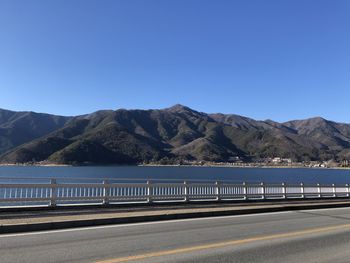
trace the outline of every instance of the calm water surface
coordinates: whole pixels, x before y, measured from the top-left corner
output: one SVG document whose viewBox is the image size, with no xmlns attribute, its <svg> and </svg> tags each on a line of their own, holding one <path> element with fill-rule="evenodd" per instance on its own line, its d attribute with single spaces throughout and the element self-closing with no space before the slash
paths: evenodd
<svg viewBox="0 0 350 263">
<path fill-rule="evenodd" d="M 0 168 L 0 178 L 27 178 L 30 180 L 35 180 L 32 178 L 58 178 L 62 180 L 69 178 L 74 179 L 82 178 L 99 179 L 110 178 L 110 179 L 155 180 L 196 180 L 211 181 L 230 180 L 238 183 L 241 182 L 290 183 L 312 183 L 331 184 L 329 183 L 341 184 L 350 183 L 350 170 L 316 169 L 288 168 L 280 168 L 276 169 L 268 168 L 236 168 L 214 167 L 148 167 L 126 166 L 82 167 L 42 167 L 6 166 Z M 0 183 L 5 180 L 1 179 Z"/>
</svg>

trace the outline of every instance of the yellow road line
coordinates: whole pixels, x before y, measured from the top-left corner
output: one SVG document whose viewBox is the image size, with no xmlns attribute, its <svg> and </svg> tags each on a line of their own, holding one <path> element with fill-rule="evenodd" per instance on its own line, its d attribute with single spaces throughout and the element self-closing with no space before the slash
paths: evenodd
<svg viewBox="0 0 350 263">
<path fill-rule="evenodd" d="M 330 231 L 350 228 L 350 224 L 339 225 L 326 227 L 309 229 L 300 231 L 291 232 L 276 234 L 265 236 L 260 236 L 254 237 L 238 240 L 234 240 L 216 243 L 189 247 L 170 250 L 166 250 L 162 251 L 149 253 L 138 255 L 130 256 L 98 261 L 95 263 L 115 263 L 126 262 L 136 260 L 140 260 L 155 257 L 177 254 L 184 253 L 192 252 L 202 250 L 218 248 L 229 246 L 238 245 L 244 244 L 252 242 L 270 240 L 282 238 L 296 237 L 308 234 L 312 234 Z"/>
</svg>

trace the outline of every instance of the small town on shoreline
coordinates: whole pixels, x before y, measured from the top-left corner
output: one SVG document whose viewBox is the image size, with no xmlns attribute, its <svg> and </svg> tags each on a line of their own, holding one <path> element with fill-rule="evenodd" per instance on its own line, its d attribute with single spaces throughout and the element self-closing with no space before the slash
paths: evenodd
<svg viewBox="0 0 350 263">
<path fill-rule="evenodd" d="M 350 168 L 350 160 L 346 160 L 338 161 L 333 159 L 326 161 L 308 161 L 296 162 L 289 158 L 276 157 L 266 158 L 262 158 L 258 160 L 249 162 L 245 161 L 238 157 L 234 157 L 234 161 L 228 162 L 201 161 L 195 160 L 179 160 L 163 159 L 159 161 L 155 162 L 145 162 L 138 164 L 133 165 L 140 166 L 188 166 L 217 167 L 227 167 L 250 168 L 300 168 Z M 86 163 L 66 164 L 60 164 L 44 161 L 38 162 L 16 163 L 6 163 L 0 164 L 0 166 L 69 166 L 98 166 L 102 165 L 119 166 L 130 166 L 130 164 L 99 164 L 84 162 Z"/>
<path fill-rule="evenodd" d="M 304 161 L 298 162 L 294 161 L 290 158 L 274 157 L 266 158 L 262 158 L 258 160 L 254 161 L 245 161 L 238 157 L 234 157 L 234 161 L 228 162 L 199 161 L 194 161 L 184 160 L 173 162 L 169 160 L 163 160 L 156 162 L 143 163 L 142 166 L 205 166 L 240 167 L 257 167 L 261 168 L 265 167 L 272 168 L 320 168 L 350 168 L 350 160 L 345 159 L 340 161 L 332 159 L 325 161 L 317 160 L 319 161 Z"/>
</svg>

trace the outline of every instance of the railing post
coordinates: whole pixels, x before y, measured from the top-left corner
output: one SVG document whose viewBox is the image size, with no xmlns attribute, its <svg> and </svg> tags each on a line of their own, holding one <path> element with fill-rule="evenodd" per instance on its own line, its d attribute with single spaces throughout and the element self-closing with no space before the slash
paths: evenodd
<svg viewBox="0 0 350 263">
<path fill-rule="evenodd" d="M 247 189 L 246 182 L 243 182 L 243 199 L 246 200 L 248 199 L 247 194 Z"/>
<path fill-rule="evenodd" d="M 348 184 L 344 185 L 346 186 L 346 196 L 349 197 L 349 185 Z"/>
<path fill-rule="evenodd" d="M 216 200 L 219 201 L 221 200 L 220 195 L 220 186 L 219 182 L 216 181 L 215 183 L 216 187 L 215 188 Z"/>
<path fill-rule="evenodd" d="M 261 184 L 262 195 L 262 199 L 263 199 L 267 198 L 265 196 L 265 187 L 263 181 Z"/>
<path fill-rule="evenodd" d="M 103 183 L 103 205 L 108 205 L 109 203 L 109 188 L 110 190 L 109 184 L 107 180 L 104 180 Z"/>
<path fill-rule="evenodd" d="M 184 200 L 185 202 L 189 202 L 189 190 L 188 192 L 189 188 L 188 190 L 188 185 L 186 181 L 184 181 Z"/>
<path fill-rule="evenodd" d="M 300 184 L 301 190 L 301 198 L 305 198 L 305 193 L 304 184 L 302 183 Z"/>
<path fill-rule="evenodd" d="M 147 201 L 148 203 L 152 203 L 152 190 L 151 181 L 147 181 Z"/>
<path fill-rule="evenodd" d="M 286 193 L 286 187 L 285 183 L 282 183 L 282 188 L 283 198 L 286 199 L 287 198 Z"/>
<path fill-rule="evenodd" d="M 317 187 L 318 197 L 321 198 L 321 188 L 319 183 L 317 183 Z"/>
<path fill-rule="evenodd" d="M 335 184 L 332 184 L 332 187 L 333 197 L 336 197 L 336 191 Z"/>
<path fill-rule="evenodd" d="M 50 200 L 50 206 L 52 207 L 56 207 L 57 203 L 57 180 L 55 179 L 51 179 L 50 182 L 51 193 Z"/>
</svg>

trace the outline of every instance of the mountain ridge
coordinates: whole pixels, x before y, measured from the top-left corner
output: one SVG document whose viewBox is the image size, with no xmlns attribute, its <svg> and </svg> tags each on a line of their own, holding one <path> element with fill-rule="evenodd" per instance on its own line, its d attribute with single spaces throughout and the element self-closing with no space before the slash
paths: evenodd
<svg viewBox="0 0 350 263">
<path fill-rule="evenodd" d="M 0 154 L 5 152 L 11 149 L 24 143 L 40 137 L 51 132 L 56 130 L 61 127 L 62 127 L 72 118 L 63 116 L 42 113 L 38 113 L 30 111 L 19 111 L 19 112 L 2 109 L 0 109 Z"/>
<path fill-rule="evenodd" d="M 350 157 L 350 124 L 335 122 L 318 117 L 301 120 L 294 120 L 281 123 L 269 120 L 261 121 L 234 114 L 210 113 L 199 112 L 181 104 L 177 104 L 169 108 L 144 110 L 132 109 L 102 110 L 89 114 L 73 117 L 56 116 L 51 118 L 59 124 L 55 129 L 45 130 L 42 135 L 26 141 L 22 144 L 12 146 L 0 156 L 0 163 L 19 163 L 44 162 L 60 164 L 80 164 L 84 163 L 103 164 L 132 164 L 154 162 L 164 162 L 179 163 L 186 161 L 229 162 L 238 158 L 245 161 L 254 161 L 263 158 L 279 157 L 290 158 L 296 161 L 325 160 L 333 159 L 340 160 Z M 9 113 L 0 111 L 0 132 L 3 123 L 9 123 Z"/>
</svg>

